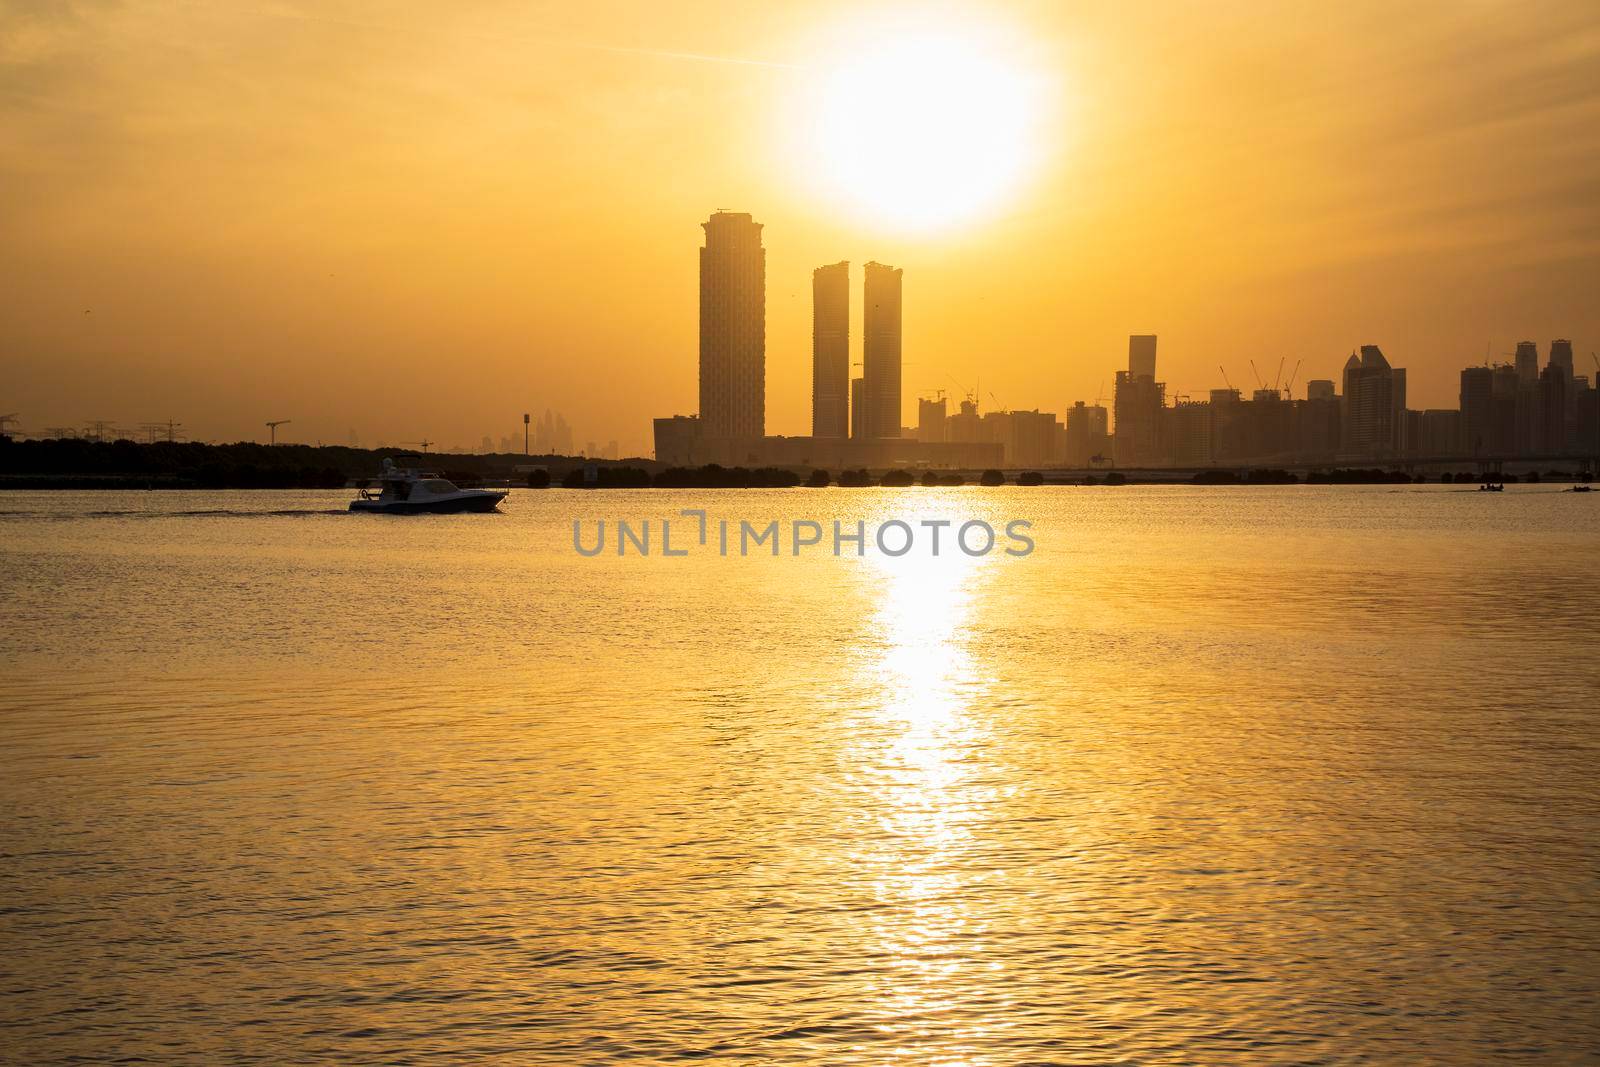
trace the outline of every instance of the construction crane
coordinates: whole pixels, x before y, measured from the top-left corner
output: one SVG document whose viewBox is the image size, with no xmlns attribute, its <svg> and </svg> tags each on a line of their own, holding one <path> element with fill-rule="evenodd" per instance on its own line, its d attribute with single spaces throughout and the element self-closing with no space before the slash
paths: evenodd
<svg viewBox="0 0 1600 1067">
<path fill-rule="evenodd" d="M 425 455 L 430 445 L 437 443 L 429 438 L 415 441 L 402 441 L 401 444 L 410 445 L 415 445 L 420 447 L 422 451 Z"/>
<path fill-rule="evenodd" d="M 1280 357 L 1280 364 L 1275 375 L 1273 390 L 1278 393 L 1279 383 L 1282 378 L 1282 371 L 1287 357 Z"/>
<path fill-rule="evenodd" d="M 286 419 L 266 421 L 265 425 L 269 428 L 270 434 L 270 444 L 275 446 L 276 440 L 275 441 L 276 428 L 281 425 L 290 423 L 292 420 Z"/>
<path fill-rule="evenodd" d="M 1225 369 L 1223 366 L 1219 365 L 1219 370 L 1222 374 L 1225 384 L 1230 392 L 1238 392 L 1232 386 Z"/>
<path fill-rule="evenodd" d="M 1265 388 L 1264 382 L 1256 368 L 1252 358 L 1248 362 L 1253 375 L 1257 382 L 1259 388 Z"/>
<path fill-rule="evenodd" d="M 1289 378 L 1288 382 L 1284 388 L 1284 398 L 1292 400 L 1292 386 L 1303 361 L 1297 359 L 1297 363 Z"/>
</svg>

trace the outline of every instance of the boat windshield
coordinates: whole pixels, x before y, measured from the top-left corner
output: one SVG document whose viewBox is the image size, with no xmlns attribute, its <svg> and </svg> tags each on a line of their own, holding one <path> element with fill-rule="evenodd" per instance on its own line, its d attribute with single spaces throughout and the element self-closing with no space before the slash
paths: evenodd
<svg viewBox="0 0 1600 1067">
<path fill-rule="evenodd" d="M 420 483 L 422 488 L 427 492 L 434 494 L 443 494 L 457 492 L 457 488 L 451 481 L 440 479 L 430 479 Z"/>
</svg>

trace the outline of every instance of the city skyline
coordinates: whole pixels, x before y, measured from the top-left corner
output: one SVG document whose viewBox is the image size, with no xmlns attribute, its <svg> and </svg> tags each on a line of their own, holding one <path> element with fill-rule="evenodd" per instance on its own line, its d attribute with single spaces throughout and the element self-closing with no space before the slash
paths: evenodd
<svg viewBox="0 0 1600 1067">
<path fill-rule="evenodd" d="M 554 26 L 523 13 L 509 29 L 482 0 L 441 9 L 337 14 L 303 5 L 208 4 L 203 17 L 141 5 L 22 9 L 0 53 L 8 143 L 0 149 L 8 255 L 23 265 L 0 295 L 1 412 L 21 412 L 27 428 L 178 417 L 200 439 L 253 437 L 272 418 L 301 440 L 499 437 L 522 410 L 556 407 L 590 435 L 643 449 L 654 413 L 696 409 L 698 385 L 677 368 L 697 350 L 693 240 L 709 206 L 743 206 L 768 226 L 767 432 L 803 435 L 811 424 L 810 270 L 841 259 L 902 265 L 916 278 L 904 319 L 906 420 L 919 393 L 980 377 L 1005 405 L 1056 408 L 1101 394 L 1130 331 L 1160 334 L 1170 388 L 1199 394 L 1223 363 L 1241 386 L 1248 356 L 1335 377 L 1352 343 L 1376 342 L 1411 374 L 1409 403 L 1421 409 L 1452 404 L 1460 365 L 1506 358 L 1521 338 L 1573 337 L 1580 368 L 1600 331 L 1596 58 L 1591 5 L 1555 2 L 1530 17 L 1502 4 L 1417 10 L 1398 22 L 1378 3 L 1347 4 L 1320 17 L 1314 38 L 1292 12 L 1228 4 L 1181 12 L 1137 6 L 1089 13 L 1023 3 L 897 16 L 840 6 L 773 8 L 724 19 L 716 5 L 633 13 L 625 26 L 597 11 L 575 11 Z M 897 88 L 854 77 L 889 42 L 943 63 L 952 36 L 989 62 L 955 67 L 980 82 L 996 63 L 1029 76 L 931 130 L 941 184 L 893 165 L 877 175 L 835 165 L 843 151 L 892 148 L 917 161 L 923 124 L 852 141 L 850 104 L 876 122 Z M 1035 153 L 1013 159 L 1007 127 L 1013 116 Z M 1014 161 L 1008 180 L 971 171 L 988 157 Z M 893 56 L 914 90 L 926 84 L 912 56 Z M 824 121 L 841 136 L 812 141 Z"/>
<path fill-rule="evenodd" d="M 1600 354 L 1594 356 L 1596 379 L 1575 373 L 1571 339 L 1553 339 L 1542 371 L 1535 341 L 1518 341 L 1513 362 L 1461 369 L 1457 407 L 1414 409 L 1408 404 L 1409 369 L 1393 365 L 1377 343 L 1353 346 L 1339 377 L 1306 379 L 1304 400 L 1292 393 L 1304 359 L 1284 379 L 1281 359 L 1269 386 L 1251 358 L 1247 361 L 1256 386 L 1247 399 L 1218 365 L 1224 387 L 1211 387 L 1203 400 L 1170 386 L 1158 372 L 1158 334 L 1129 334 L 1125 369 L 1114 371 L 1113 408 L 1075 400 L 1065 418 L 1039 407 L 984 407 L 981 387 L 965 389 L 954 414 L 948 409 L 946 388 L 916 397 L 916 425 L 904 425 L 902 318 L 904 270 L 870 260 L 864 267 L 860 364 L 851 361 L 848 260 L 812 270 L 812 432 L 808 435 L 769 434 L 762 430 L 764 406 L 745 399 L 742 415 L 731 404 L 739 382 L 765 381 L 765 258 L 760 242 L 762 227 L 751 214 L 718 210 L 704 225 L 708 240 L 701 252 L 701 347 L 698 371 L 703 401 L 715 408 L 653 419 L 653 458 L 676 465 L 727 464 L 863 467 L 1084 467 L 1105 463 L 1125 469 L 1274 465 L 1392 464 L 1477 458 L 1582 457 L 1586 465 L 1600 455 Z M 858 364 L 863 374 L 849 378 L 848 411 L 842 384 Z"/>
</svg>

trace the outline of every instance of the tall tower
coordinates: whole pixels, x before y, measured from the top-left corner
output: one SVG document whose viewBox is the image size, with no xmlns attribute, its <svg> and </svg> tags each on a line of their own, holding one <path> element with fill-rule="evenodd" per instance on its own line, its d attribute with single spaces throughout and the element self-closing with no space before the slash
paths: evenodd
<svg viewBox="0 0 1600 1067">
<path fill-rule="evenodd" d="M 1566 378 L 1572 377 L 1574 370 L 1572 344 L 1570 340 L 1564 339 L 1556 339 L 1551 342 L 1548 364 L 1561 368 Z"/>
<path fill-rule="evenodd" d="M 1114 389 L 1115 434 L 1112 443 L 1116 463 L 1127 466 L 1154 466 L 1161 458 L 1161 425 L 1165 385 L 1155 381 L 1156 349 L 1157 335 L 1129 335 L 1128 371 L 1116 373 Z"/>
<path fill-rule="evenodd" d="M 812 436 L 818 438 L 846 438 L 850 435 L 849 404 L 850 377 L 849 356 L 849 269 L 847 260 L 815 269 L 813 276 L 813 411 Z"/>
<path fill-rule="evenodd" d="M 716 212 L 703 225 L 706 245 L 700 250 L 700 352 L 699 379 L 701 432 L 707 438 L 752 439 L 764 436 L 764 288 L 765 258 L 760 236 L 762 227 L 748 213 Z"/>
<path fill-rule="evenodd" d="M 866 435 L 870 438 L 898 438 L 901 434 L 902 396 L 902 270 L 875 262 L 865 264 L 864 301 L 864 387 L 867 410 L 865 422 Z"/>
<path fill-rule="evenodd" d="M 1515 352 L 1515 365 L 1519 382 L 1524 385 L 1536 385 L 1538 380 L 1538 367 L 1537 346 L 1535 342 L 1529 341 L 1524 341 L 1517 344 Z"/>
<path fill-rule="evenodd" d="M 1155 375 L 1157 335 L 1129 335 L 1128 372 L 1129 376 L 1136 379 L 1142 377 L 1154 379 Z"/>
</svg>

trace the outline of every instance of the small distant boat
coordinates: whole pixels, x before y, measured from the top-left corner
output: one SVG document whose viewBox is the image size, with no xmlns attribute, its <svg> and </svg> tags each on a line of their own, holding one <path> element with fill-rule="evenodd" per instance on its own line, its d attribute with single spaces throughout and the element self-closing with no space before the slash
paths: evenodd
<svg viewBox="0 0 1600 1067">
<path fill-rule="evenodd" d="M 1587 493 L 1593 491 L 1591 486 L 1587 485 L 1575 485 L 1569 489 L 1570 492 L 1579 493 Z"/>
<path fill-rule="evenodd" d="M 1500 492 L 1504 491 L 1504 487 L 1503 483 L 1485 483 L 1479 487 L 1479 492 Z"/>
<path fill-rule="evenodd" d="M 437 472 L 417 466 L 403 466 L 386 457 L 375 486 L 361 489 L 359 497 L 349 504 L 349 511 L 403 514 L 432 513 L 492 512 L 509 493 L 503 490 L 461 489 Z M 420 464 L 419 457 L 400 456 L 401 464 L 415 460 Z"/>
</svg>

